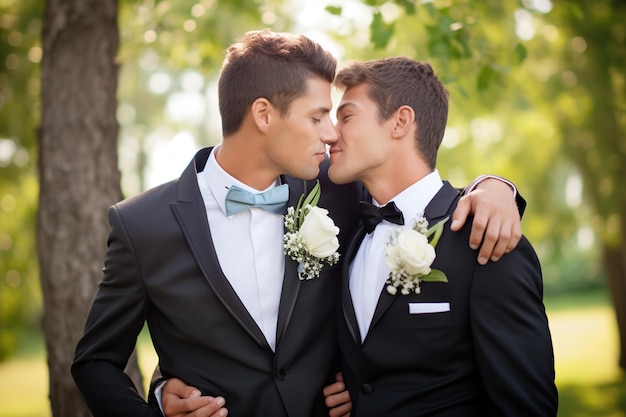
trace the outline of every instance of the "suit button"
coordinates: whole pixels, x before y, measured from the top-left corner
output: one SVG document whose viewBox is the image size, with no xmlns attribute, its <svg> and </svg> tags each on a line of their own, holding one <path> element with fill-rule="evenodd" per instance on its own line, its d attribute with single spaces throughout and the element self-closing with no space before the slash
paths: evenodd
<svg viewBox="0 0 626 417">
<path fill-rule="evenodd" d="M 368 394 L 372 392 L 372 386 L 366 383 L 363 383 L 361 386 L 361 391 L 366 394 Z"/>
<path fill-rule="evenodd" d="M 280 380 L 284 380 L 286 378 L 287 374 L 286 370 L 282 368 L 277 371 L 277 376 Z"/>
</svg>

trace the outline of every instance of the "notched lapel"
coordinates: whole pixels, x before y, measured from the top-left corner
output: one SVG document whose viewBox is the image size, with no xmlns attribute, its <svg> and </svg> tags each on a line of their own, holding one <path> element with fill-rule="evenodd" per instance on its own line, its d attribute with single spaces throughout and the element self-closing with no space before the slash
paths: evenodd
<svg viewBox="0 0 626 417">
<path fill-rule="evenodd" d="M 355 342 L 360 346 L 361 342 L 361 337 L 359 328 L 350 291 L 350 266 L 358 250 L 360 245 L 366 234 L 365 229 L 361 223 L 359 225 L 345 252 L 345 259 L 343 260 L 342 271 L 341 275 L 342 279 L 341 295 L 343 316 L 346 321 L 347 326 Z"/>
<path fill-rule="evenodd" d="M 183 173 L 179 181 L 179 202 L 171 204 L 172 211 L 179 224 L 193 254 L 204 276 L 215 293 L 224 306 L 249 334 L 261 345 L 271 349 L 262 332 L 239 298 L 221 269 L 213 243 L 204 205 L 197 182 L 196 172 L 203 169 L 209 150 L 202 149 Z"/>
<path fill-rule="evenodd" d="M 279 307 L 277 326 L 276 341 L 277 349 L 282 337 L 284 334 L 291 318 L 296 302 L 300 288 L 300 281 L 297 275 L 297 271 L 298 263 L 285 254 L 285 267 Z M 286 176 L 281 176 L 281 183 L 289 185 L 289 198 L 287 206 L 291 206 L 296 207 L 301 195 L 309 191 L 314 186 L 305 181 L 296 179 Z M 287 233 L 286 228 L 283 233 Z"/>
</svg>

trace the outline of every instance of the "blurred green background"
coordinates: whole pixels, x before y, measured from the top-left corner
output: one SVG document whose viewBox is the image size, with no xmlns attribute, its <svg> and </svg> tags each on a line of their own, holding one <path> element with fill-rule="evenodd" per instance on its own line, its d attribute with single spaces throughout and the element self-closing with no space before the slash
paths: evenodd
<svg viewBox="0 0 626 417">
<path fill-rule="evenodd" d="M 220 142 L 220 126 L 215 83 L 225 48 L 246 31 L 264 27 L 305 34 L 322 44 L 337 56 L 340 67 L 351 60 L 403 55 L 430 62 L 451 92 L 450 118 L 437 165 L 443 176 L 459 187 L 482 173 L 494 173 L 513 180 L 529 203 L 521 227 L 538 252 L 544 272 L 545 297 L 554 341 L 560 399 L 560 416 L 626 416 L 626 386 L 620 342 L 624 337 L 624 301 L 626 297 L 626 187 L 623 183 L 626 178 L 626 2 L 616 1 L 484 0 L 480 1 L 344 0 L 307 1 L 197 0 L 119 0 L 120 62 L 117 115 L 120 128 L 118 146 L 122 193 L 127 197 L 177 176 L 198 148 Z M 37 131 L 40 125 L 42 24 L 46 2 L 35 0 L 0 0 L 0 295 L 0 417 L 49 416 L 46 355 L 41 328 L 43 305 L 36 250 L 36 215 L 38 208 L 38 154 Z M 140 341 L 139 359 L 149 378 L 155 358 L 145 334 Z"/>
</svg>

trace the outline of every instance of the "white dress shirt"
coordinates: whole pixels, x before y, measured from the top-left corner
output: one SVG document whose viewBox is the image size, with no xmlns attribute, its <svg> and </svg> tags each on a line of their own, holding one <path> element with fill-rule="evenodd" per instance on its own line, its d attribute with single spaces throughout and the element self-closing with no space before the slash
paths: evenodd
<svg viewBox="0 0 626 417">
<path fill-rule="evenodd" d="M 437 170 L 434 171 L 412 185 L 390 200 L 394 202 L 403 215 L 405 222 L 405 226 L 399 226 L 384 220 L 378 224 L 373 232 L 365 236 L 350 266 L 350 291 L 362 341 L 364 341 L 371 323 L 380 295 L 390 271 L 384 260 L 384 247 L 390 228 L 395 227 L 409 228 L 414 226 L 416 217 L 422 213 L 430 201 L 437 193 L 443 185 L 442 181 Z M 373 204 L 377 206 L 382 206 L 374 199 Z"/>
<path fill-rule="evenodd" d="M 274 351 L 275 347 L 278 310 L 283 280 L 285 262 L 283 244 L 284 225 L 282 215 L 271 213 L 261 208 L 252 208 L 231 216 L 226 216 L 225 199 L 229 186 L 235 185 L 253 193 L 258 193 L 266 190 L 257 190 L 237 180 L 220 167 L 212 151 L 204 169 L 196 175 L 206 209 L 213 242 L 222 271 L 250 314 L 264 334 L 267 341 Z M 279 179 L 267 189 L 280 185 Z"/>
</svg>

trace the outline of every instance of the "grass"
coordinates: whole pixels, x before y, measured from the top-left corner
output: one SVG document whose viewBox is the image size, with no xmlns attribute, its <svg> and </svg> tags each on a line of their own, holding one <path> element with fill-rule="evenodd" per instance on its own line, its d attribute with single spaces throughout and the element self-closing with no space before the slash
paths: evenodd
<svg viewBox="0 0 626 417">
<path fill-rule="evenodd" d="M 605 292 L 598 291 L 589 293 L 546 297 L 546 302 L 554 346 L 556 362 L 556 380 L 560 395 L 559 417 L 626 417 L 626 378 L 617 366 L 617 331 L 613 312 Z M 47 372 L 44 348 L 40 337 L 23 340 L 25 345 L 20 353 L 8 361 L 0 364 L 0 417 L 50 417 L 47 395 Z M 147 337 L 142 334 L 138 349 L 141 368 L 148 381 L 156 364 L 156 357 Z"/>
</svg>

